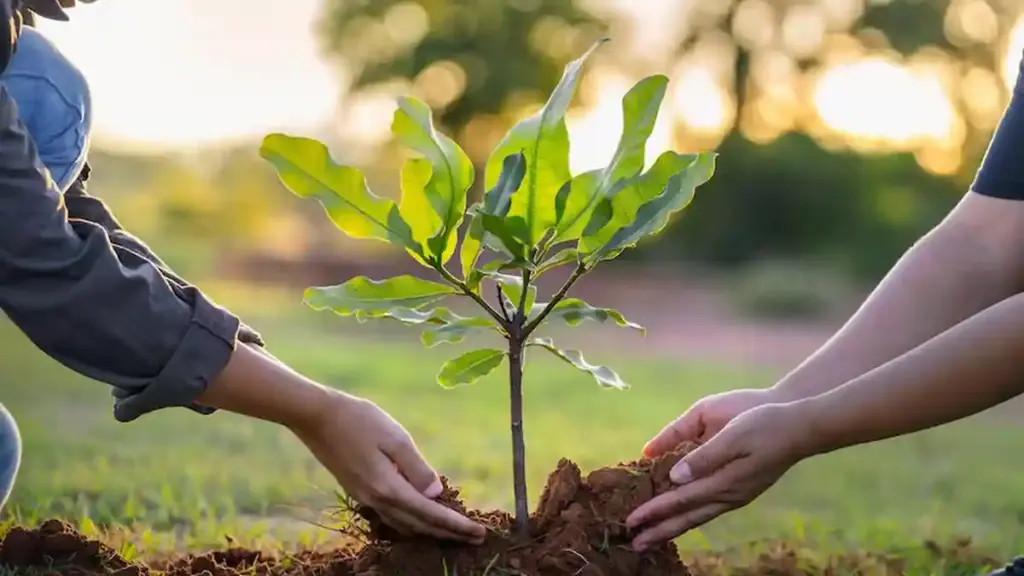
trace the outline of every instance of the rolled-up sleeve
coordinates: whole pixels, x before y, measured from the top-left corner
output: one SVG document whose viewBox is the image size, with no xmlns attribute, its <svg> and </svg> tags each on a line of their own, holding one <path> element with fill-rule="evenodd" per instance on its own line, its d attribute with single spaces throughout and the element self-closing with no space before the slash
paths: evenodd
<svg viewBox="0 0 1024 576">
<path fill-rule="evenodd" d="M 89 194 L 86 188 L 86 183 L 90 175 L 91 169 L 86 161 L 78 179 L 70 185 L 64 196 L 67 213 L 70 219 L 81 219 L 96 223 L 104 228 L 108 234 L 114 248 L 128 250 L 146 259 L 156 267 L 167 281 L 177 288 L 191 289 L 192 285 L 177 274 L 144 242 L 126 230 L 116 218 L 108 206 L 100 199 Z M 240 321 L 238 333 L 238 342 L 254 345 L 263 348 L 266 344 L 262 336 L 254 329 Z"/>
<path fill-rule="evenodd" d="M 83 220 L 69 220 L 61 195 L 38 158 L 36 149 L 18 118 L 16 104 L 4 88 L 0 89 L 0 308 L 43 351 L 72 370 L 114 386 L 116 419 L 129 422 L 148 412 L 171 406 L 185 406 L 201 412 L 211 412 L 193 402 L 226 365 L 236 343 L 240 320 L 208 300 L 194 287 L 176 286 L 166 280 L 154 264 L 130 250 L 115 248 L 102 226 Z"/>
</svg>

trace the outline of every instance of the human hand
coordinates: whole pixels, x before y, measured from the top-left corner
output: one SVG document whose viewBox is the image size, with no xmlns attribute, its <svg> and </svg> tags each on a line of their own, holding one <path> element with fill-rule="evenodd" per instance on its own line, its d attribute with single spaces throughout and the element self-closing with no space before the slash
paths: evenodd
<svg viewBox="0 0 1024 576">
<path fill-rule="evenodd" d="M 483 541 L 485 528 L 432 499 L 441 494 L 442 486 L 438 475 L 422 457 L 409 434 L 399 423 L 372 402 L 337 392 L 313 421 L 292 428 L 315 456 L 333 475 L 351 497 L 376 511 L 386 523 L 403 533 L 418 533 L 477 544 Z"/>
<path fill-rule="evenodd" d="M 685 412 L 666 426 L 643 447 L 643 455 L 647 458 L 655 458 L 673 450 L 684 442 L 692 442 L 703 443 L 719 432 L 737 416 L 753 408 L 776 401 L 773 397 L 773 389 L 741 389 L 708 396 L 695 403 Z"/>
<path fill-rule="evenodd" d="M 478 543 L 484 539 L 486 529 L 434 500 L 442 491 L 438 475 L 423 459 L 406 430 L 385 412 L 371 402 L 321 385 L 302 376 L 255 345 L 238 345 L 224 369 L 195 400 L 196 405 L 221 409 L 286 426 L 296 434 L 318 460 L 356 501 L 378 513 L 383 521 L 401 532 L 428 534 L 436 537 Z"/>
<path fill-rule="evenodd" d="M 680 487 L 658 496 L 637 508 L 625 521 L 630 529 L 644 527 L 633 541 L 633 549 L 642 550 L 657 542 L 668 541 L 725 513 L 746 505 L 763 493 L 797 462 L 815 452 L 807 420 L 802 413 L 802 403 L 766 404 L 746 411 L 736 417 L 705 443 L 682 458 L 671 470 L 671 480 Z"/>
</svg>

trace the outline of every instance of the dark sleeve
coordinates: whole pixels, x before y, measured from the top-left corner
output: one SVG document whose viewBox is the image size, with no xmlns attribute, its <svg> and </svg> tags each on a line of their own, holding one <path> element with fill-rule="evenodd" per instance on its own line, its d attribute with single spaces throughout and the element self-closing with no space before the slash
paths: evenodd
<svg viewBox="0 0 1024 576">
<path fill-rule="evenodd" d="M 190 284 L 179 276 L 147 245 L 140 239 L 125 230 L 109 208 L 101 199 L 88 194 L 86 183 L 92 169 L 87 163 L 78 178 L 65 193 L 65 201 L 69 218 L 84 220 L 98 224 L 106 230 L 112 244 L 116 247 L 128 250 L 151 262 L 167 280 L 183 288 L 193 288 Z M 238 338 L 240 342 L 265 347 L 265 342 L 260 334 L 244 323 L 240 323 Z"/>
<path fill-rule="evenodd" d="M 177 287 L 167 281 L 153 264 L 130 251 L 112 245 L 104 228 L 92 222 L 68 219 L 62 197 L 40 162 L 36 150 L 18 118 L 16 103 L 0 85 L 0 294 L 0 308 L 45 353 L 75 371 L 113 386 L 115 398 L 114 416 L 121 421 L 131 421 L 146 413 L 168 406 L 186 406 L 204 413 L 213 411 L 196 405 L 194 400 L 223 369 L 234 349 L 239 325 L 237 318 L 208 300 L 194 287 Z"/>
<path fill-rule="evenodd" d="M 971 188 L 974 192 L 987 196 L 1015 200 L 1024 200 L 1024 74 L 1020 73 L 1011 94 L 1011 100 L 993 136 Z M 1020 68 L 1024 73 L 1024 61 Z"/>
</svg>

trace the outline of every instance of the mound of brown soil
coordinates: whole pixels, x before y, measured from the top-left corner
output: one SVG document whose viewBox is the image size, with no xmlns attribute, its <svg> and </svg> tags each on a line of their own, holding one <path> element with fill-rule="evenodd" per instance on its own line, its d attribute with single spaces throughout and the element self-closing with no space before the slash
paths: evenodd
<svg viewBox="0 0 1024 576">
<path fill-rule="evenodd" d="M 116 574 L 120 576 L 137 576 L 145 570 L 130 564 L 105 545 L 88 539 L 60 520 L 51 519 L 45 522 L 36 531 L 17 527 L 12 529 L 0 543 L 0 564 L 15 568 L 20 572 L 30 570 L 46 575 L 55 574 L 82 576 L 98 574 Z"/>
<path fill-rule="evenodd" d="M 576 464 L 563 459 L 550 476 L 531 522 L 531 540 L 517 545 L 510 536 L 513 520 L 509 514 L 500 511 L 482 512 L 467 510 L 455 490 L 447 485 L 441 501 L 489 527 L 487 539 L 481 546 L 464 546 L 421 538 L 404 538 L 381 523 L 371 509 L 356 510 L 367 520 L 366 544 L 358 549 L 340 549 L 328 553 L 308 552 L 280 559 L 255 551 L 235 549 L 173 559 L 157 568 L 172 576 L 233 576 L 238 574 L 284 576 L 630 576 L 690 576 L 672 543 L 638 554 L 629 547 L 630 536 L 623 521 L 636 506 L 670 488 L 669 470 L 686 449 L 654 461 L 641 461 L 595 470 L 584 478 Z M 101 574 L 140 576 L 154 571 L 157 567 L 130 564 L 100 543 L 86 539 L 64 523 L 52 519 L 33 531 L 16 528 L 0 543 L 0 564 L 44 574 L 86 576 Z"/>
</svg>

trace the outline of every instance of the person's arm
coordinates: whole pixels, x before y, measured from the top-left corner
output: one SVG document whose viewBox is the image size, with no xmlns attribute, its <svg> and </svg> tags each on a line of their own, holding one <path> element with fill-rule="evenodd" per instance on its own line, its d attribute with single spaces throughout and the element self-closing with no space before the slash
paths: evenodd
<svg viewBox="0 0 1024 576">
<path fill-rule="evenodd" d="M 991 307 L 907 353 L 827 393 L 795 403 L 793 412 L 807 417 L 809 437 L 816 438 L 815 452 L 826 452 L 849 446 L 893 437 L 930 428 L 969 416 L 996 405 L 1024 392 L 1024 295 L 1016 295 Z"/>
<path fill-rule="evenodd" d="M 192 288 L 176 288 L 147 260 L 124 249 L 116 253 L 103 228 L 89 221 L 68 219 L 62 196 L 40 161 L 33 142 L 18 117 L 17 107 L 4 86 L 0 90 L 0 308 L 42 351 L 77 372 L 113 386 L 117 397 L 114 414 L 119 421 L 129 421 L 163 407 L 186 406 L 207 412 L 217 407 L 287 425 L 357 501 L 374 508 L 387 523 L 408 530 L 479 543 L 484 539 L 485 528 L 430 498 L 440 495 L 441 484 L 404 429 L 373 403 L 307 381 L 271 357 L 247 345 L 235 346 L 239 320 Z M 0 20 L 12 14 L 12 0 L 0 0 Z M 4 39 L 0 32 L 0 72 L 5 64 Z M 15 26 L 10 27 L 7 39 L 13 47 Z"/>
<path fill-rule="evenodd" d="M 234 350 L 239 320 L 211 302 L 196 289 L 175 290 L 151 263 L 142 258 L 115 252 L 103 228 L 85 221 L 68 221 L 61 195 L 38 158 L 34 144 L 18 118 L 17 107 L 5 88 L 0 87 L 0 242 L 0 308 L 43 351 L 72 370 L 113 386 L 118 394 L 114 417 L 125 422 L 166 406 L 189 406 L 207 413 L 193 401 L 222 370 Z"/>
<path fill-rule="evenodd" d="M 678 487 L 657 496 L 635 509 L 626 520 L 629 528 L 641 528 L 633 543 L 640 550 L 655 542 L 668 540 L 755 500 L 800 460 L 846 447 L 886 439 L 931 428 L 978 413 L 1024 392 L 1024 293 L 1009 298 L 971 317 L 914 349 L 830 391 L 795 402 L 764 404 L 741 413 L 710 439 L 678 459 L 668 475 Z"/>
<path fill-rule="evenodd" d="M 168 281 L 183 289 L 194 287 L 175 272 L 143 241 L 126 230 L 116 218 L 112 211 L 100 198 L 90 195 L 87 190 L 87 184 L 91 171 L 90 165 L 86 162 L 82 168 L 81 173 L 64 194 L 66 207 L 69 219 L 79 219 L 93 222 L 103 227 L 109 235 L 111 244 L 117 248 L 130 251 L 150 261 Z M 238 340 L 247 344 L 253 344 L 262 348 L 266 345 L 262 336 L 256 330 L 240 321 Z"/>
<path fill-rule="evenodd" d="M 482 542 L 486 533 L 483 527 L 433 499 L 441 495 L 443 487 L 437 474 L 422 457 L 409 434 L 385 412 L 369 401 L 327 388 L 305 378 L 271 357 L 247 346 L 240 346 L 232 356 L 225 369 L 196 399 L 200 403 L 248 416 L 281 424 L 291 429 L 355 500 L 371 508 L 386 522 L 404 533 L 408 531 L 477 544 Z"/>
<path fill-rule="evenodd" d="M 815 353 L 775 385 L 772 391 L 776 399 L 783 401 L 805 398 L 830 390 L 894 358 L 991 305 L 1021 291 L 1024 260 L 1020 256 L 1020 246 L 1024 245 L 1024 202 L 990 198 L 971 191 L 945 220 L 908 251 L 843 327 Z"/>
<path fill-rule="evenodd" d="M 1024 242 L 1024 165 L 1018 156 L 1024 147 L 1024 78 L 1023 74 L 988 149 L 971 190 L 945 220 L 907 252 L 856 313 L 826 344 L 772 388 L 772 396 L 781 401 L 797 400 L 828 391 L 908 351 L 974 314 L 1024 290 L 1024 260 L 1020 252 Z"/>
<path fill-rule="evenodd" d="M 92 128 L 92 99 L 88 81 L 78 68 L 47 38 L 33 28 L 24 28 L 18 42 L 18 52 L 3 75 L 3 83 L 18 107 L 20 119 L 33 139 L 38 155 L 65 196 L 64 200 L 68 218 L 86 220 L 100 225 L 106 230 L 115 249 L 130 251 L 152 262 L 166 279 L 183 289 L 192 287 L 176 274 L 143 242 L 125 230 L 102 201 L 87 194 L 86 185 L 90 172 L 86 160 Z M 264 346 L 261 336 L 243 323 L 239 330 L 239 341 Z"/>
</svg>

